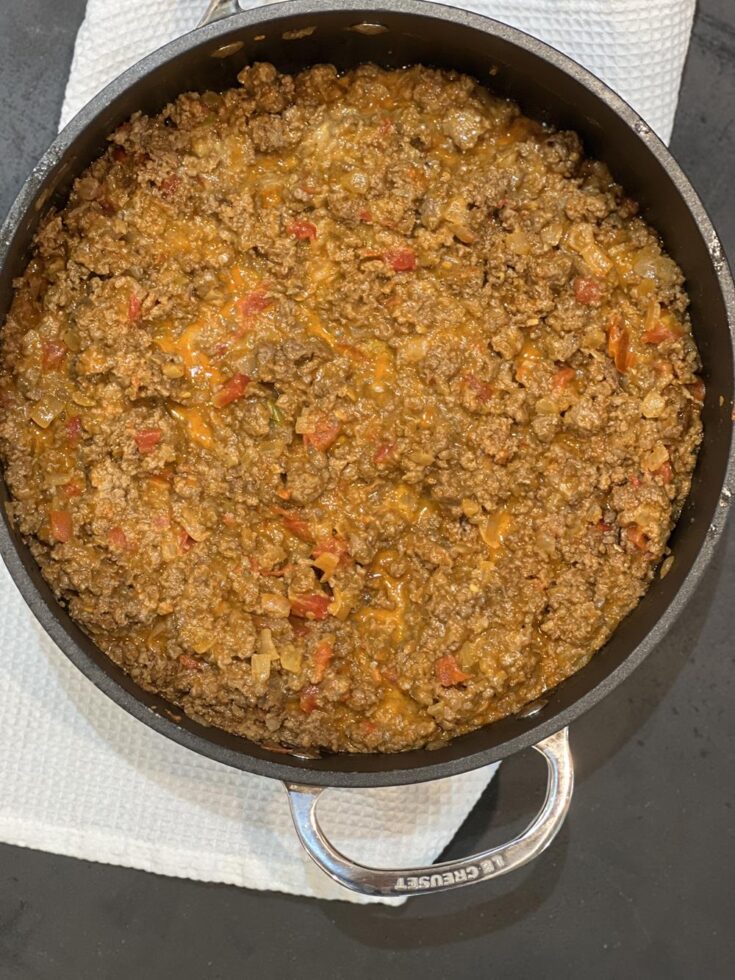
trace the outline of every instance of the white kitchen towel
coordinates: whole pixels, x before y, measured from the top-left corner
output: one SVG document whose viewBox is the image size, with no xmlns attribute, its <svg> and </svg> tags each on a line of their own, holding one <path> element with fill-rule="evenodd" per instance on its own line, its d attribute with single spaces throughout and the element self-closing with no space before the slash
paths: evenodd
<svg viewBox="0 0 735 980">
<path fill-rule="evenodd" d="M 0 725 L 5 751 L 0 754 L 0 839 L 10 843 L 172 875 L 329 898 L 361 900 L 328 880 L 303 855 L 292 828 L 283 789 L 276 783 L 232 770 L 197 756 L 147 729 L 105 698 L 65 658 L 36 623 L 3 568 L 0 572 Z M 487 0 L 466 5 L 523 28 L 562 49 L 595 71 L 632 103 L 665 140 L 670 134 L 695 0 Z M 491 768 L 439 782 L 384 790 L 330 792 L 323 801 L 324 822 L 338 846 L 361 861 L 384 866 L 428 863 L 436 858 L 473 807 L 495 770 Z M 207 0 L 89 0 L 86 17 L 79 33 L 62 113 L 62 125 L 110 80 L 143 55 L 196 25 Z"/>
<path fill-rule="evenodd" d="M 466 0 L 448 3 L 473 10 L 526 31 L 561 50 L 591 70 L 632 105 L 666 143 L 670 139 L 696 0 Z M 144 55 L 197 25 L 208 0 L 88 0 L 86 18 L 80 30 L 61 116 L 62 126 L 103 86 Z M 265 5 L 254 0 L 240 0 L 242 8 Z"/>
</svg>

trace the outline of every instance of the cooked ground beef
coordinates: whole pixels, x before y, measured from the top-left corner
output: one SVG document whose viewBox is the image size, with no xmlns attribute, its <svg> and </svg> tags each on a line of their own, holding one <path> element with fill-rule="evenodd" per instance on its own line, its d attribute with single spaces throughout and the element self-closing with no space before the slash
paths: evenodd
<svg viewBox="0 0 735 980">
<path fill-rule="evenodd" d="M 680 271 L 602 164 L 585 158 L 576 135 L 539 126 L 465 76 L 418 67 L 389 72 L 368 65 L 341 76 L 328 65 L 291 77 L 260 63 L 243 70 L 236 90 L 182 95 L 154 118 L 138 114 L 111 135 L 109 148 L 76 182 L 67 207 L 45 219 L 3 332 L 0 436 L 13 517 L 59 599 L 93 639 L 143 687 L 159 692 L 199 720 L 268 744 L 303 750 L 397 751 L 439 742 L 517 711 L 584 665 L 646 591 L 686 495 L 701 435 L 702 387 Z"/>
</svg>

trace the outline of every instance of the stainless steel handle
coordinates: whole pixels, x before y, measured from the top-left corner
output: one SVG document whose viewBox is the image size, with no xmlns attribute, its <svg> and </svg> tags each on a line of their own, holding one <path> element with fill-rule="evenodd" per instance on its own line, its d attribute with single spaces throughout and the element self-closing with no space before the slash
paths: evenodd
<svg viewBox="0 0 735 980">
<path fill-rule="evenodd" d="M 210 0 L 208 7 L 197 25 L 199 27 L 204 26 L 215 21 L 219 20 L 241 11 L 238 0 Z"/>
<path fill-rule="evenodd" d="M 540 812 L 522 833 L 506 844 L 494 847 L 470 857 L 413 869 L 374 869 L 354 862 L 338 851 L 328 840 L 319 824 L 316 811 L 323 788 L 286 783 L 292 816 L 299 839 L 313 861 L 329 876 L 341 885 L 366 896 L 392 897 L 440 892 L 506 874 L 534 859 L 550 844 L 562 826 L 572 798 L 574 779 L 573 763 L 568 740 L 568 729 L 564 730 L 537 743 L 534 748 L 544 756 L 548 768 L 546 797 Z"/>
</svg>

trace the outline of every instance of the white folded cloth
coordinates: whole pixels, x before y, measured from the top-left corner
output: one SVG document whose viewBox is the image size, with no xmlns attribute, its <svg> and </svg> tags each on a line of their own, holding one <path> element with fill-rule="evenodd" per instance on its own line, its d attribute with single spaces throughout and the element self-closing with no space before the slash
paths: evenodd
<svg viewBox="0 0 735 980">
<path fill-rule="evenodd" d="M 448 4 L 473 10 L 518 28 L 556 47 L 592 71 L 632 105 L 666 143 L 670 138 L 695 7 L 695 0 L 470 0 L 462 3 L 446 0 Z M 80 30 L 61 116 L 62 127 L 102 87 L 145 54 L 195 27 L 207 6 L 206 0 L 88 0 L 86 18 Z M 242 8 L 266 5 L 253 0 L 239 0 Z"/>
<path fill-rule="evenodd" d="M 0 754 L 0 839 L 6 842 L 170 875 L 327 898 L 361 899 L 331 882 L 303 855 L 291 825 L 284 789 L 276 782 L 235 771 L 201 757 L 159 736 L 115 706 L 73 667 L 38 626 L 3 568 L 0 572 L 0 727 L 5 751 Z M 593 70 L 626 97 L 665 140 L 670 134 L 695 0 L 478 0 L 465 5 L 520 27 L 554 44 Z M 431 863 L 454 835 L 496 770 L 489 768 L 438 782 L 390 789 L 330 792 L 323 802 L 324 823 L 337 845 L 352 857 L 381 867 Z M 207 0 L 89 0 L 85 20 L 79 33 L 62 113 L 62 125 L 112 78 L 145 54 L 197 24 Z"/>
</svg>

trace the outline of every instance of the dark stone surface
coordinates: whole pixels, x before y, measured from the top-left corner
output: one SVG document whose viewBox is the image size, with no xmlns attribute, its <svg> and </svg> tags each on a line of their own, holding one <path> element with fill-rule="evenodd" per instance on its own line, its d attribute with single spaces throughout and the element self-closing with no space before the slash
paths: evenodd
<svg viewBox="0 0 735 980">
<path fill-rule="evenodd" d="M 363 908 L 159 877 L 0 845 L 0 977 L 4 980 L 73 978 L 296 976 L 371 978 L 387 976 L 462 977 L 589 977 L 723 978 L 735 975 L 735 931 L 732 926 L 735 861 L 735 664 L 734 646 L 735 532 L 731 528 L 695 597 L 667 639 L 630 680 L 571 729 L 579 783 L 569 819 L 556 844 L 534 864 L 497 883 L 412 901 L 401 909 Z M 2 212 L 54 132 L 76 31 L 85 0 L 4 0 L 0 7 L 0 207 Z M 735 4 L 730 0 L 700 0 L 672 147 L 708 206 L 729 255 L 735 257 L 735 207 L 732 194 L 735 152 Z M 453 855 L 496 840 L 527 818 L 539 801 L 543 776 L 540 761 L 529 754 L 510 760 L 449 849 Z"/>
</svg>

